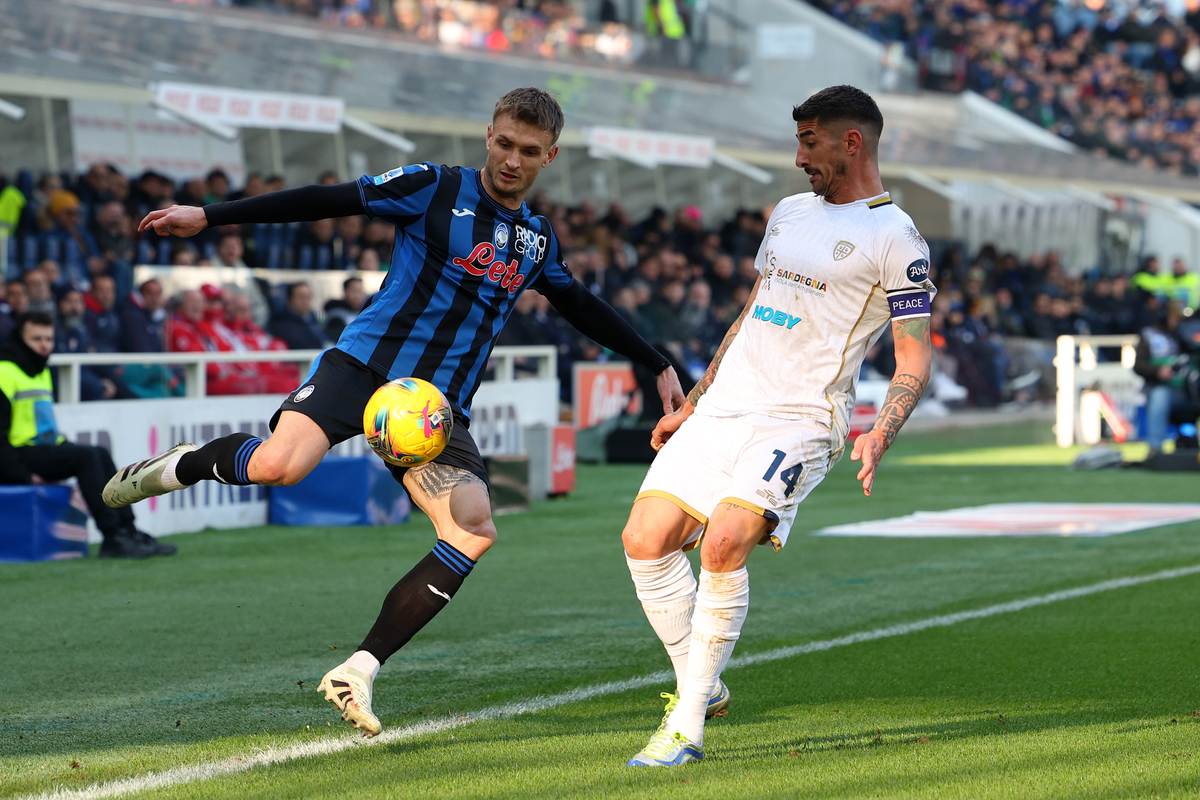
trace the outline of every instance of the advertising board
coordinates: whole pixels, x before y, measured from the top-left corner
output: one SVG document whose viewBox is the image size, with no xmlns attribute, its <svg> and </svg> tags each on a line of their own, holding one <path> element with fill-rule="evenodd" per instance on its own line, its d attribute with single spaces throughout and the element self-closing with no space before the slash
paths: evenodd
<svg viewBox="0 0 1200 800">
<path fill-rule="evenodd" d="M 632 366 L 627 363 L 576 363 L 574 367 L 573 418 L 576 429 L 589 428 L 625 413 L 640 414 L 642 407 L 642 398 L 635 379 Z"/>
</svg>

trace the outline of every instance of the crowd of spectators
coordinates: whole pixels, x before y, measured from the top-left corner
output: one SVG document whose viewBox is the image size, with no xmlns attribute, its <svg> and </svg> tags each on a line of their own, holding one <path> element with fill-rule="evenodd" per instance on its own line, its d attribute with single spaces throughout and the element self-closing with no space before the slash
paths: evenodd
<svg viewBox="0 0 1200 800">
<path fill-rule="evenodd" d="M 585 17 L 579 3 L 568 0 L 175 0 L 193 5 L 229 5 L 310 17 L 341 27 L 389 30 L 416 40 L 474 49 L 514 53 L 551 59 L 579 59 L 621 62 L 634 58 L 634 41 L 630 27 L 621 23 L 617 0 L 603 0 L 595 17 Z"/>
<path fill-rule="evenodd" d="M 978 407 L 1054 397 L 1053 357 L 1056 338 L 1062 334 L 1142 334 L 1164 322 L 1169 303 L 1186 310 L 1200 307 L 1200 280 L 1179 257 L 1160 271 L 1158 258 L 1147 257 L 1135 275 L 1066 274 L 1055 251 L 1023 258 L 990 245 L 971 255 L 954 242 L 936 242 L 932 278 L 939 288 L 930 325 L 942 387 L 953 386 L 942 398 Z M 670 214 L 658 209 L 636 223 L 614 205 L 601 217 L 589 203 L 567 209 L 535 196 L 531 204 L 551 219 L 573 272 L 593 291 L 611 302 L 645 338 L 672 355 L 678 366 L 696 378 L 702 374 L 729 325 L 743 309 L 756 277 L 754 259 L 770 210 L 742 210 L 723 224 L 706 226 L 700 209 L 689 205 Z M 560 367 L 568 375 L 571 361 L 604 358 L 603 353 L 558 318 L 546 299 L 528 291 L 521 299 L 500 341 L 507 344 L 557 344 Z M 895 367 L 887 331 L 864 365 L 864 376 L 888 380 Z"/>
<path fill-rule="evenodd" d="M 58 352 L 244 352 L 328 347 L 369 300 L 361 279 L 352 275 L 343 282 L 343 296 L 316 309 L 310 283 L 252 280 L 235 287 L 211 285 L 167 297 L 157 279 L 132 285 L 132 264 L 255 266 L 363 272 L 389 265 L 394 229 L 390 224 L 355 217 L 292 225 L 252 225 L 214 229 L 190 240 L 139 236 L 134 221 L 147 211 L 174 202 L 206 203 L 282 187 L 282 181 L 252 177 L 242 192 L 234 193 L 220 172 L 179 186 L 150 172 L 132 183 L 107 167 L 95 167 L 68 190 L 57 176 L 41 178 L 16 222 L 9 274 L 0 294 L 0 341 L 6 336 L 16 313 L 43 310 L 55 317 Z M 1055 338 L 1063 334 L 1149 334 L 1163 328 L 1171 302 L 1181 309 L 1200 308 L 1200 278 L 1178 257 L 1168 267 L 1148 256 L 1136 274 L 1066 274 L 1055 252 L 1022 257 L 990 245 L 970 254 L 954 242 L 936 242 L 932 278 L 938 286 L 931 323 L 938 368 L 941 399 L 982 407 L 1054 396 L 1052 362 Z M 551 220 L 571 269 L 593 292 L 609 301 L 645 338 L 672 356 L 679 372 L 700 376 L 730 324 L 744 307 L 756 277 L 754 262 L 770 209 L 749 209 L 714 225 L 697 206 L 655 211 L 635 221 L 616 203 L 601 212 L 590 202 L 567 208 L 538 193 L 529 199 L 531 208 Z M 503 345 L 550 344 L 558 348 L 564 400 L 570 399 L 572 363 L 609 357 L 560 318 L 546 298 L 531 290 L 521 296 L 500 341 Z M 165 396 L 182 392 L 179 373 L 163 366 L 94 367 L 84 371 L 83 399 Z M 211 364 L 207 370 L 208 391 L 214 393 L 290 392 L 299 379 L 295 365 L 258 362 Z M 887 333 L 869 355 L 864 375 L 886 380 L 892 373 L 892 352 Z M 0 175 L 0 201 L 7 190 Z"/>
<path fill-rule="evenodd" d="M 22 174 L 12 183 L 0 172 L 0 237 L 6 248 L 7 273 L 0 285 L 0 343 L 10 334 L 14 319 L 24 311 L 44 311 L 55 321 L 56 353 L 235 352 L 323 348 L 329 346 L 366 303 L 361 279 L 352 277 L 343 282 L 344 297 L 328 301 L 319 320 L 311 287 L 304 281 L 274 285 L 253 280 L 246 285 L 206 286 L 167 297 L 159 280 L 149 279 L 134 287 L 133 265 L 296 268 L 306 270 L 377 270 L 389 263 L 394 227 L 357 217 L 298 225 L 270 225 L 208 230 L 191 239 L 138 235 L 135 222 L 151 210 L 175 203 L 202 204 L 282 189 L 282 179 L 252 176 L 240 192 L 231 192 L 227 177 L 219 171 L 181 185 L 151 171 L 132 181 L 110 166 L 96 165 L 73 182 L 67 176 Z M 82 370 L 81 395 L 84 400 L 171 396 L 184 392 L 180 371 L 155 365 L 91 366 Z M 268 362 L 209 364 L 206 375 L 209 394 L 288 392 L 298 383 L 297 366 Z"/>
<path fill-rule="evenodd" d="M 37 179 L 25 171 L 15 176 L 11 184 L 0 169 L 0 196 L 21 198 L 7 204 L 0 202 L 0 223 L 7 231 L 7 264 L 21 274 L 39 266 L 54 270 L 53 283 L 69 282 L 87 289 L 96 275 L 112 275 L 123 295 L 132 289 L 132 266 L 138 264 L 184 266 L 200 265 L 312 270 L 347 269 L 374 271 L 386 268 L 395 235 L 390 223 L 358 217 L 318 221 L 304 225 L 255 225 L 243 230 L 209 229 L 192 238 L 138 236 L 136 223 L 151 211 L 175 204 L 198 205 L 255 196 L 285 187 L 282 177 L 251 174 L 240 191 L 231 191 L 229 179 L 220 169 L 181 184 L 150 170 L 133 181 L 111 166 L 96 164 L 72 183 L 60 175 L 46 174 Z M 334 173 L 321 174 L 319 182 L 337 183 Z M 10 209 L 7 225 L 4 219 L 5 208 Z"/>
<path fill-rule="evenodd" d="M 1200 2 L 1135 2 L 1122 0 L 810 0 L 815 5 L 882 42 L 899 44 L 918 63 L 924 88 L 953 92 L 971 89 L 1086 150 L 1179 174 L 1200 175 Z"/>
</svg>

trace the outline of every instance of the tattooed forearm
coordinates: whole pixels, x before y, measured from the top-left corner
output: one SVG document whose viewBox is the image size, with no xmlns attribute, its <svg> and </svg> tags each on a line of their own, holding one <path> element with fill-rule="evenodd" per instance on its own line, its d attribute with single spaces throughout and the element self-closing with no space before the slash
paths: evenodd
<svg viewBox="0 0 1200 800">
<path fill-rule="evenodd" d="M 873 428 L 884 433 L 886 445 L 890 446 L 901 427 L 913 411 L 924 390 L 926 381 L 909 374 L 897 373 L 892 380 L 885 401 Z"/>
<path fill-rule="evenodd" d="M 753 292 L 751 298 L 741 313 L 731 326 L 717 349 L 709 366 L 702 378 L 698 381 L 689 394 L 687 399 L 694 407 L 712 384 L 714 380 L 721 362 L 726 352 L 732 343 L 754 298 Z"/>
<path fill-rule="evenodd" d="M 704 375 L 695 385 L 688 396 L 688 400 L 694 407 L 712 383 L 725 353 L 732 342 L 741 325 L 742 317 L 738 317 L 724 337 Z"/>
<path fill-rule="evenodd" d="M 407 476 L 411 478 L 421 492 L 432 500 L 441 500 L 449 496 L 453 489 L 460 485 L 472 483 L 483 485 L 483 481 L 471 472 L 461 469 L 434 462 L 430 462 L 409 470 Z"/>
</svg>

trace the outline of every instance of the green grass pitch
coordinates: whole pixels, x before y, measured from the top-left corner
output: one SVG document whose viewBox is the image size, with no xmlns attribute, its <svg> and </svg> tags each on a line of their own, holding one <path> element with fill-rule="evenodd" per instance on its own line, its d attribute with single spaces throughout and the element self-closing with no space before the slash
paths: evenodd
<svg viewBox="0 0 1200 800">
<path fill-rule="evenodd" d="M 705 762 L 669 770 L 632 770 L 623 766 L 658 724 L 666 682 L 505 718 L 137 793 L 138 797 L 185 798 L 633 797 L 1010 798 L 1200 796 L 1200 574 L 1106 592 L 947 627 L 728 670 L 732 711 L 708 726 Z M 408 525 L 386 529 L 262 528 L 178 537 L 178 556 L 130 564 L 86 560 L 0 567 L 0 797 L 20 797 L 238 759 L 352 735 L 314 688 L 322 673 L 354 650 L 388 588 L 434 543 L 429 522 L 418 514 Z M 805 503 L 788 547 L 778 554 L 761 547 L 750 561 L 752 605 L 737 656 L 1200 562 L 1200 524 L 1174 525 L 1101 539 L 892 539 L 813 537 L 807 533 L 828 524 L 1008 501 L 1195 501 L 1197 475 L 1068 471 L 1044 427 L 1013 427 L 901 436 L 878 474 L 874 496 L 865 499 L 846 458 Z M 383 668 L 374 707 L 388 730 L 665 670 L 670 665 L 636 604 L 618 537 L 643 467 L 581 467 L 576 494 L 497 521 L 501 538 L 445 612 Z"/>
</svg>

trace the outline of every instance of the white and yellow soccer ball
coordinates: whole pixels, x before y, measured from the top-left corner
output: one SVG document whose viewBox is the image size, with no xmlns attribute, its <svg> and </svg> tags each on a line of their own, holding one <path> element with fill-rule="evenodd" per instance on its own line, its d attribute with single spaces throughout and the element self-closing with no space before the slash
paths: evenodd
<svg viewBox="0 0 1200 800">
<path fill-rule="evenodd" d="M 449 403 L 439 389 L 425 380 L 414 378 L 400 378 L 377 388 L 364 409 L 364 432 L 370 447 L 388 463 L 403 467 L 410 467 L 430 461 L 440 455 L 450 438 L 453 425 L 453 415 Z"/>
</svg>

